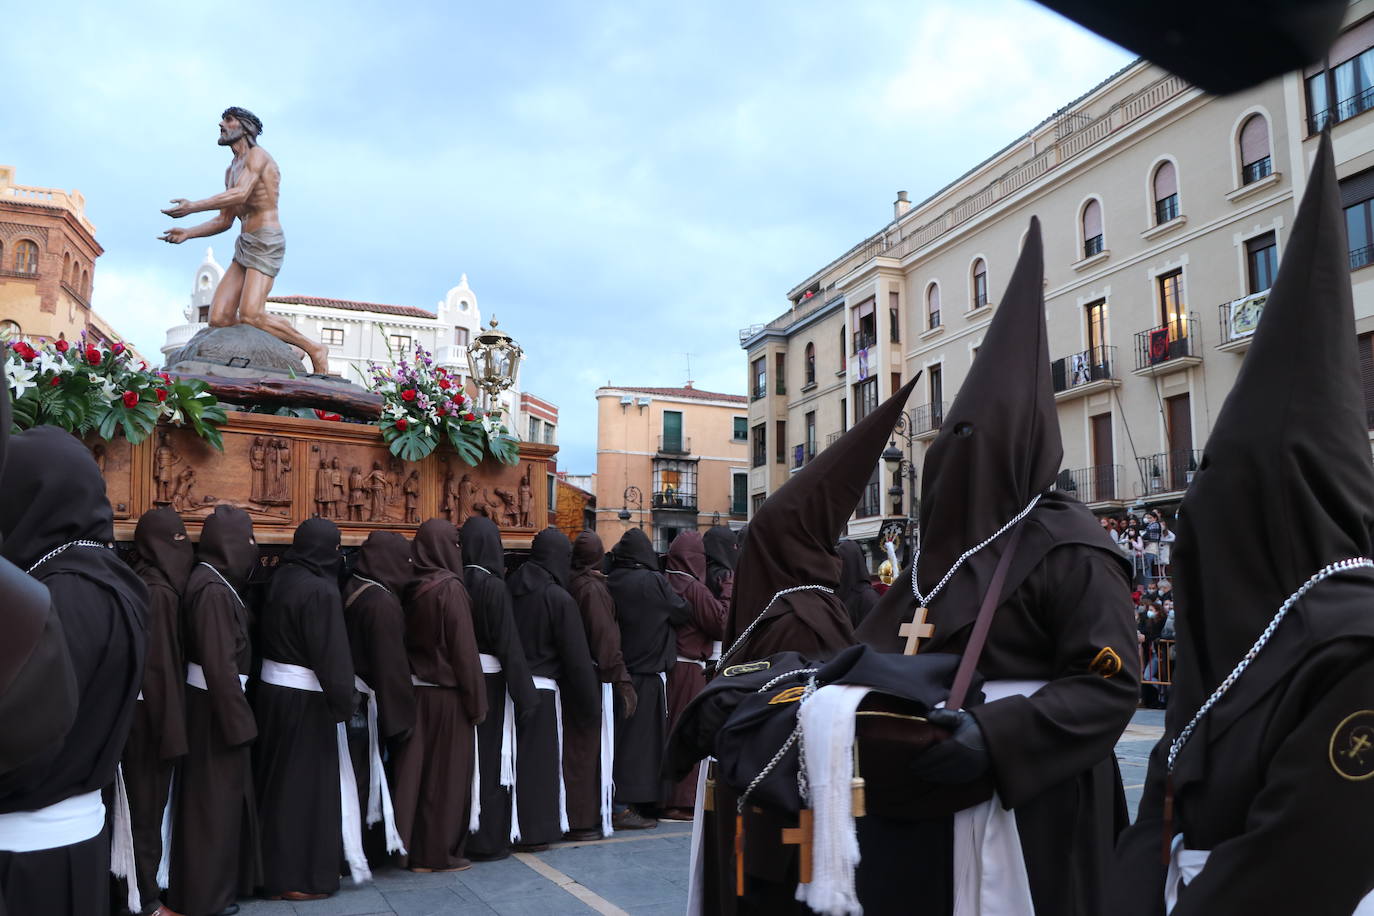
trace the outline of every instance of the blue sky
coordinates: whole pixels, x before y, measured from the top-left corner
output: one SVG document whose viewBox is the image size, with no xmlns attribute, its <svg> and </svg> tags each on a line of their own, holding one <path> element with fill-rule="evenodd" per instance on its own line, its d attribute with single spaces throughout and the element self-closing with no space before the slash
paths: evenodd
<svg viewBox="0 0 1374 916">
<path fill-rule="evenodd" d="M 155 239 L 171 223 L 157 211 L 172 197 L 202 198 L 218 190 L 228 153 L 215 145 L 219 112 L 228 105 L 247 106 L 266 122 L 262 143 L 281 164 L 288 255 L 274 292 L 432 307 L 465 271 L 486 316 L 494 312 L 528 352 L 524 387 L 560 405 L 561 467 L 577 473 L 595 470 L 595 388 L 606 383 L 665 386 L 686 381 L 688 351 L 697 387 L 743 393 L 746 372 L 737 330 L 782 312 L 787 290 L 888 220 L 898 188 L 921 200 L 1126 63 L 1130 56 L 1027 0 L 666 3 L 627 3 L 28 3 L 6 11 L 6 53 L 1 61 L 0 162 L 16 165 L 18 183 L 81 189 L 106 254 L 96 264 L 94 306 L 146 352 L 157 353 L 167 327 L 178 322 L 205 242 L 170 247 Z M 210 240 L 226 264 L 234 235 Z"/>
</svg>

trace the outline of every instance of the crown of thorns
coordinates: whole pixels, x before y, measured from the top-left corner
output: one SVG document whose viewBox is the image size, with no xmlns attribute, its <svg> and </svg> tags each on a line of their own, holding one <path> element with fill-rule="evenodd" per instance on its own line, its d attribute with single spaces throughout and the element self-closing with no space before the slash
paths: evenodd
<svg viewBox="0 0 1374 916">
<path fill-rule="evenodd" d="M 263 131 L 263 125 L 260 119 L 251 112 L 244 108 L 234 106 L 226 109 L 222 114 L 222 118 L 232 116 L 247 130 L 255 137 L 259 136 Z"/>
</svg>

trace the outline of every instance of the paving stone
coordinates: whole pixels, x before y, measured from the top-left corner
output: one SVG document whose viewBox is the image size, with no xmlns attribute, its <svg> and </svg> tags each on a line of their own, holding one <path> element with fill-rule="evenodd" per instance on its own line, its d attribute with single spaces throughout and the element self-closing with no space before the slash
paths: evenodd
<svg viewBox="0 0 1374 916">
<path fill-rule="evenodd" d="M 594 913 L 595 911 L 570 894 L 560 889 L 553 893 L 543 893 L 509 898 L 493 901 L 489 904 L 494 911 L 501 916 L 571 916 L 571 914 Z M 552 886 L 549 882 L 545 882 L 545 887 Z"/>
<path fill-rule="evenodd" d="M 383 895 L 396 916 L 446 916 L 450 914 L 490 914 L 494 912 L 486 904 L 460 896 L 453 888 L 437 887 L 428 889 L 406 890 L 385 890 Z"/>
</svg>

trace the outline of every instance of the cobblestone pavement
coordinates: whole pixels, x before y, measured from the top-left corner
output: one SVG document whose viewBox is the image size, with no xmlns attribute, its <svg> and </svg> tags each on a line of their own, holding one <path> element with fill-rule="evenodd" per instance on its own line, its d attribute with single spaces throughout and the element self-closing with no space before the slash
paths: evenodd
<svg viewBox="0 0 1374 916">
<path fill-rule="evenodd" d="M 654 830 L 620 832 L 611 838 L 590 843 L 564 844 L 540 854 L 518 854 L 497 863 L 479 863 L 465 873 L 417 874 L 395 869 L 378 870 L 375 882 L 358 888 L 345 881 L 342 891 L 327 900 L 303 903 L 244 901 L 242 916 L 465 916 L 469 914 L 512 916 L 559 916 L 584 913 L 654 915 L 684 913 L 691 825 L 663 822 Z M 1139 710 L 1116 748 L 1132 815 L 1140 801 L 1148 755 L 1163 731 L 1163 711 Z"/>
</svg>

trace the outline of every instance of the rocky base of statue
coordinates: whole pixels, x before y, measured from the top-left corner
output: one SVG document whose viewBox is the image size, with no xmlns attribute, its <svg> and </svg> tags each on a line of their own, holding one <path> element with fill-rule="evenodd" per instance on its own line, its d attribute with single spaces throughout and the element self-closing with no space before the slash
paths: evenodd
<svg viewBox="0 0 1374 916">
<path fill-rule="evenodd" d="M 219 400 L 250 406 L 316 408 L 370 421 L 381 415 L 382 399 L 356 383 L 337 376 L 309 373 L 293 347 L 255 327 L 242 324 L 226 327 L 211 327 L 198 332 L 185 346 L 168 356 L 167 372 L 179 376 L 204 380 Z"/>
</svg>

